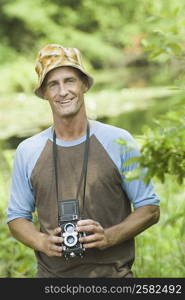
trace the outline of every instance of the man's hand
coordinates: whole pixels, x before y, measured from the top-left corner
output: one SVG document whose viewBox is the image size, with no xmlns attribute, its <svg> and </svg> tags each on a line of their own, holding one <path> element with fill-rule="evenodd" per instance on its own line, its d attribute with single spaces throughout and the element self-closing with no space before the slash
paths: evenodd
<svg viewBox="0 0 185 300">
<path fill-rule="evenodd" d="M 141 232 L 145 231 L 149 227 L 158 222 L 160 214 L 160 210 L 158 206 L 152 205 L 143 206 L 138 208 L 133 212 L 124 220 L 120 223 L 113 226 L 105 229 L 97 222 L 89 219 L 83 220 L 78 221 L 77 226 L 77 231 L 84 232 L 88 235 L 79 239 L 80 242 L 84 243 L 83 246 L 85 248 L 91 248 L 95 247 L 102 250 L 111 247 L 120 243 L 128 240 L 134 237 Z"/>
<path fill-rule="evenodd" d="M 76 228 L 78 232 L 84 232 L 89 235 L 85 236 L 87 237 L 82 237 L 78 240 L 82 243 L 84 248 L 93 248 L 95 247 L 102 250 L 108 247 L 108 240 L 105 231 L 101 225 L 100 224 L 100 223 L 90 219 L 86 219 L 88 220 L 82 220 L 78 221 L 77 226 L 77 228 Z"/>
<path fill-rule="evenodd" d="M 61 257 L 62 255 L 62 246 L 57 245 L 57 244 L 61 244 L 63 242 L 63 238 L 58 236 L 61 231 L 61 229 L 62 228 L 58 227 L 53 230 L 53 232 L 49 235 L 45 234 L 43 238 L 42 249 L 40 250 L 48 256 L 51 257 L 56 256 Z"/>
<path fill-rule="evenodd" d="M 77 231 L 84 232 L 89 235 L 85 237 L 80 238 L 80 242 L 84 244 L 84 248 L 93 248 L 95 247 L 102 250 L 111 247 L 120 243 L 128 240 L 134 237 L 141 232 L 145 230 L 149 227 L 158 222 L 160 214 L 160 207 L 153 205 L 147 205 L 138 208 L 129 215 L 125 220 L 120 223 L 113 226 L 105 229 L 96 221 L 88 219 L 78 221 L 77 226 Z M 35 227 L 32 222 L 22 218 L 18 218 L 9 222 L 8 224 L 11 232 L 14 237 L 26 245 L 38 251 L 42 251 L 49 256 L 55 256 L 62 257 L 62 246 L 56 245 L 63 243 L 63 238 L 58 236 L 61 231 L 60 227 L 55 228 L 50 235 L 38 231 Z"/>
<path fill-rule="evenodd" d="M 55 228 L 50 235 L 39 231 L 35 227 L 33 223 L 25 219 L 21 218 L 17 218 L 8 223 L 11 232 L 13 236 L 24 244 L 32 248 L 37 251 L 40 251 L 51 257 L 56 256 L 61 257 L 62 255 L 62 246 L 56 244 L 60 244 L 63 242 L 63 238 L 58 235 L 62 232 L 60 227 Z"/>
</svg>

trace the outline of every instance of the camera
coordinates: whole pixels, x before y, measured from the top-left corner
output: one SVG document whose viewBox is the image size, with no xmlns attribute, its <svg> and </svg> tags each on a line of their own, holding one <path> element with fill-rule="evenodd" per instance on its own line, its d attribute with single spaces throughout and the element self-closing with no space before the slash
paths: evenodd
<svg viewBox="0 0 185 300">
<path fill-rule="evenodd" d="M 62 244 L 62 253 L 65 258 L 66 259 L 78 257 L 82 257 L 84 256 L 85 248 L 84 249 L 82 243 L 79 242 L 79 238 L 82 237 L 86 236 L 85 232 L 78 232 L 76 231 L 76 227 L 77 223 L 80 218 L 79 207 L 79 203 L 78 199 L 70 199 L 68 200 L 60 200 L 59 203 L 59 225 L 61 228 L 61 235 L 64 239 L 63 243 Z"/>
</svg>

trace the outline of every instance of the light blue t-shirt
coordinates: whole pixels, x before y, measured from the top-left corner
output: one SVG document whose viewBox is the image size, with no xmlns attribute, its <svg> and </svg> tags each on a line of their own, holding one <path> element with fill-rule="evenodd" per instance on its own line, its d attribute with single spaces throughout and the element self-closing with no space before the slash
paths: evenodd
<svg viewBox="0 0 185 300">
<path fill-rule="evenodd" d="M 90 136 L 94 135 L 101 144 L 110 158 L 116 166 L 120 174 L 122 181 L 122 188 L 127 195 L 134 208 L 138 208 L 147 205 L 159 205 L 160 201 L 154 190 L 152 182 L 148 184 L 143 182 L 142 178 L 130 181 L 126 181 L 123 173 L 132 170 L 136 164 L 124 166 L 124 162 L 131 158 L 139 155 L 139 149 L 135 141 L 128 131 L 120 128 L 102 123 L 97 121 L 89 120 L 90 126 Z M 24 218 L 32 221 L 32 214 L 35 210 L 35 200 L 34 191 L 30 180 L 34 168 L 48 140 L 53 140 L 53 127 L 49 127 L 49 128 L 36 135 L 29 138 L 20 143 L 16 151 L 13 167 L 11 189 L 7 214 L 7 222 L 17 218 Z M 86 140 L 86 135 L 73 141 L 64 141 L 57 139 L 56 141 L 58 145 L 65 147 L 71 147 L 80 144 Z M 117 142 L 118 139 L 122 139 L 132 144 L 133 149 L 128 151 L 128 147 L 122 145 Z"/>
</svg>

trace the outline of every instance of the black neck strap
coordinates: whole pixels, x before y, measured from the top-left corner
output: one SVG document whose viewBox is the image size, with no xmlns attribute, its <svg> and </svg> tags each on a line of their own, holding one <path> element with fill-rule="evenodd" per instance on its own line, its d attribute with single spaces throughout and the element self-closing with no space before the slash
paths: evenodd
<svg viewBox="0 0 185 300">
<path fill-rule="evenodd" d="M 82 180 L 84 184 L 83 187 L 83 193 L 82 202 L 81 213 L 81 217 L 83 217 L 84 210 L 85 196 L 86 184 L 87 172 L 88 158 L 89 154 L 89 150 L 90 138 L 89 139 L 90 134 L 89 123 L 87 122 L 86 140 L 85 144 L 84 155 L 83 164 L 80 178 L 76 194 L 76 198 L 79 202 L 79 195 L 82 183 Z M 58 154 L 56 142 L 56 134 L 54 129 L 53 134 L 53 157 L 55 176 L 56 189 L 56 193 L 58 208 L 58 216 L 60 220 L 59 198 L 58 195 L 58 171 L 57 164 Z"/>
</svg>

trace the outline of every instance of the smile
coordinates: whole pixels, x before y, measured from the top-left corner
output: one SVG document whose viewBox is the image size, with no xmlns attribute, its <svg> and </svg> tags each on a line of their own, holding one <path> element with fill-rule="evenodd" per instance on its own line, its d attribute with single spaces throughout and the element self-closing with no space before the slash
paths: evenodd
<svg viewBox="0 0 185 300">
<path fill-rule="evenodd" d="M 66 105 L 65 104 L 71 103 L 72 100 L 66 100 L 64 101 L 58 101 L 56 102 L 62 105 Z"/>
</svg>

